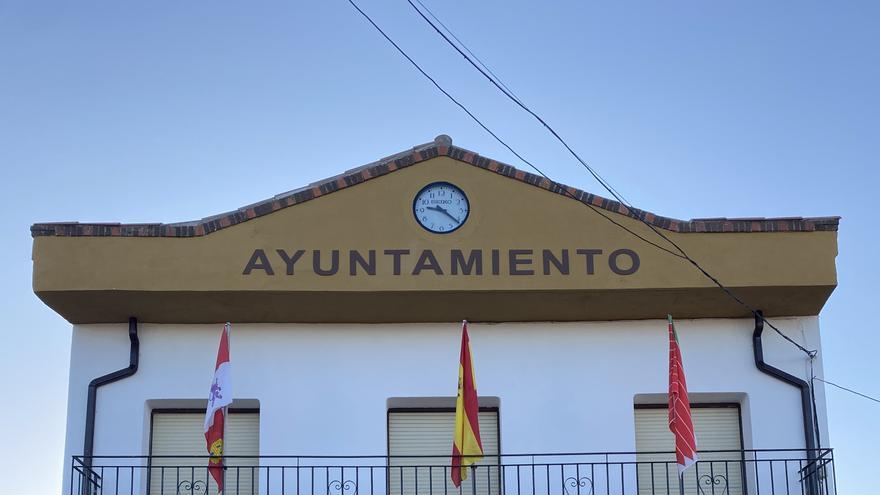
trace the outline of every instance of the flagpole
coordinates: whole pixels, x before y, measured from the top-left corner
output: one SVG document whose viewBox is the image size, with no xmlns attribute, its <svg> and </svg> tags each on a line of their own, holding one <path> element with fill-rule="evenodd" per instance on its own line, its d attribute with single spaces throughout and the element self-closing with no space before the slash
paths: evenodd
<svg viewBox="0 0 880 495">
<path fill-rule="evenodd" d="M 227 440 L 226 431 L 227 423 L 229 419 L 228 414 L 228 405 L 223 408 L 224 419 L 223 423 L 221 460 L 223 485 L 222 493 L 226 494 L 227 484 L 227 468 L 226 464 Z M 229 352 L 229 358 L 231 363 L 231 324 L 227 321 L 224 329 L 226 333 L 227 345 Z"/>
</svg>

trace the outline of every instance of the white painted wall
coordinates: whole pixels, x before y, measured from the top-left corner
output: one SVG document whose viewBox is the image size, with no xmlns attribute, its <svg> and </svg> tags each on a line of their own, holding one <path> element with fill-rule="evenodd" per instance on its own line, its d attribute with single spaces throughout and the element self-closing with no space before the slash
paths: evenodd
<svg viewBox="0 0 880 495">
<path fill-rule="evenodd" d="M 234 388 L 237 398 L 258 400 L 261 414 L 260 450 L 264 454 L 325 454 L 350 455 L 386 453 L 386 400 L 390 397 L 455 395 L 461 326 L 450 324 L 347 325 L 233 324 L 231 340 Z M 501 453 L 627 451 L 635 450 L 633 404 L 637 394 L 665 394 L 667 386 L 667 334 L 665 320 L 611 322 L 470 324 L 470 332 L 479 394 L 500 397 Z M 147 455 L 151 406 L 193 405 L 208 394 L 221 325 L 140 325 L 140 368 L 134 376 L 101 388 L 98 393 L 95 455 Z M 677 321 L 691 399 L 736 400 L 742 401 L 745 448 L 796 448 L 804 446 L 799 390 L 759 372 L 753 363 L 752 319 Z M 64 493 L 69 489 L 70 456 L 82 453 L 87 384 L 93 378 L 127 365 L 129 346 L 127 324 L 110 325 L 76 325 L 73 331 L 66 448 Z M 795 375 L 809 379 L 809 364 L 804 355 L 767 328 L 764 334 L 765 360 Z M 817 317 L 773 319 L 787 334 L 810 349 L 820 347 Z M 824 447 L 828 445 L 823 388 L 818 386 L 817 396 Z M 820 351 L 815 374 L 822 376 Z"/>
</svg>

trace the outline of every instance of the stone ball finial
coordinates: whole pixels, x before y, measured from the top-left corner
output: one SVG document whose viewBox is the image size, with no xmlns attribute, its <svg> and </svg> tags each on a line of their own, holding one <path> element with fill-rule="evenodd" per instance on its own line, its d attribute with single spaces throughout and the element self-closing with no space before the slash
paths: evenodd
<svg viewBox="0 0 880 495">
<path fill-rule="evenodd" d="M 441 134 L 434 138 L 434 140 L 435 144 L 443 146 L 451 146 L 452 144 L 452 138 L 449 136 L 445 134 Z"/>
</svg>

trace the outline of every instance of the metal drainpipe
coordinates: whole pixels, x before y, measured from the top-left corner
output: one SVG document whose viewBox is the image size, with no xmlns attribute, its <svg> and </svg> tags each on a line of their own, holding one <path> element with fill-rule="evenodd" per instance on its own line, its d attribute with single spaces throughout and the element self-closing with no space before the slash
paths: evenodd
<svg viewBox="0 0 880 495">
<path fill-rule="evenodd" d="M 815 439 L 813 435 L 813 419 L 811 403 L 811 390 L 808 382 L 770 365 L 764 361 L 762 341 L 762 334 L 764 327 L 763 312 L 758 310 L 755 319 L 755 327 L 753 335 L 753 347 L 756 367 L 762 372 L 791 385 L 799 388 L 801 395 L 803 427 L 809 467 L 811 471 L 806 476 L 808 483 L 808 494 L 819 494 L 816 459 L 817 455 Z"/>
<path fill-rule="evenodd" d="M 94 451 L 94 437 L 96 413 L 97 389 L 102 386 L 133 375 L 137 372 L 138 367 L 139 355 L 138 322 L 135 317 L 129 317 L 129 323 L 130 355 L 129 366 L 94 379 L 88 384 L 88 392 L 85 431 L 83 453 L 83 462 L 86 473 L 91 468 Z"/>
</svg>

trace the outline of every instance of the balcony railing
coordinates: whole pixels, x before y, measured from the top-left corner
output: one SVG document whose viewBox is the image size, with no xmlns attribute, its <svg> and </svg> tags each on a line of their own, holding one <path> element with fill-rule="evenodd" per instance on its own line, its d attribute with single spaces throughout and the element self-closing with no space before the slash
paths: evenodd
<svg viewBox="0 0 880 495">
<path fill-rule="evenodd" d="M 415 456 L 399 457 L 377 456 L 284 456 L 226 457 L 224 495 L 623 495 L 761 495 L 837 495 L 832 449 L 812 451 L 772 450 L 700 451 L 700 461 L 685 471 L 680 479 L 673 453 L 589 453 L 533 454 L 490 456 L 467 468 L 468 478 L 457 488 L 451 482 L 450 456 Z M 89 458 L 73 456 L 69 495 L 202 495 L 218 493 L 218 486 L 208 472 L 206 456 L 96 456 Z"/>
</svg>

